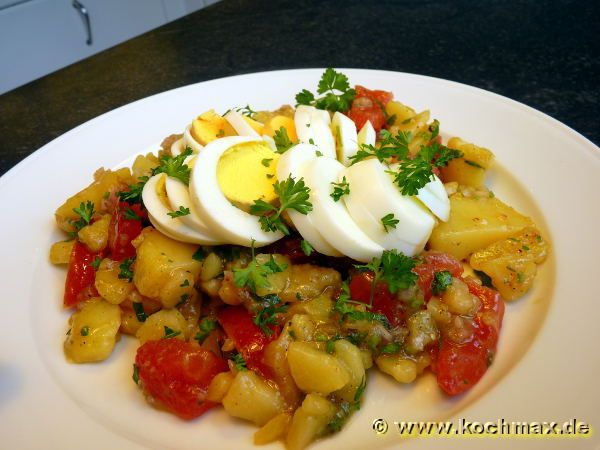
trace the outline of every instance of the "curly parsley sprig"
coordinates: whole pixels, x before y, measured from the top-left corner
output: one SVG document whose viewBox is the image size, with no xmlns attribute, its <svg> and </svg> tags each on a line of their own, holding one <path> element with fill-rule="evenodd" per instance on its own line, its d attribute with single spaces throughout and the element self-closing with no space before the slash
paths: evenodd
<svg viewBox="0 0 600 450">
<path fill-rule="evenodd" d="M 411 132 L 400 131 L 395 137 L 387 130 L 380 131 L 380 143 L 379 147 L 367 144 L 362 144 L 357 153 L 349 157 L 352 165 L 370 157 L 375 157 L 381 162 L 387 161 L 391 158 L 395 158 L 399 160 L 407 159 L 409 152 L 408 144 L 409 145 L 413 137 Z"/>
<path fill-rule="evenodd" d="M 164 173 L 169 176 L 178 179 L 188 186 L 191 170 L 184 162 L 187 157 L 193 154 L 191 147 L 186 147 L 182 153 L 174 157 L 166 155 L 160 158 L 160 165 L 152 170 L 152 174 L 155 175 L 159 173 Z"/>
<path fill-rule="evenodd" d="M 290 234 L 289 230 L 283 221 L 281 215 L 285 209 L 293 209 L 300 213 L 305 215 L 312 210 L 312 204 L 309 199 L 310 188 L 305 185 L 303 178 L 301 178 L 297 181 L 290 176 L 285 181 L 278 181 L 273 184 L 275 192 L 279 198 L 279 206 L 275 206 L 260 199 L 254 201 L 250 208 L 250 213 L 255 215 L 260 216 L 259 220 L 261 227 L 264 231 L 280 231 L 286 235 Z"/>
<path fill-rule="evenodd" d="M 294 97 L 298 105 L 312 105 L 319 109 L 324 109 L 334 112 L 338 111 L 343 112 L 349 110 L 356 93 L 354 89 L 350 88 L 349 82 L 347 76 L 328 67 L 322 75 L 317 88 L 317 92 L 321 97 L 316 98 L 314 94 L 306 89 L 304 89 Z"/>
<path fill-rule="evenodd" d="M 257 288 L 267 288 L 271 286 L 267 278 L 268 275 L 284 271 L 287 267 L 287 264 L 280 264 L 274 259 L 273 255 L 270 255 L 270 259 L 265 263 L 261 264 L 257 261 L 255 256 L 254 241 L 252 241 L 251 250 L 252 254 L 252 258 L 249 264 L 244 268 L 233 268 L 234 284 L 239 287 L 247 287 L 251 292 L 256 293 Z"/>
</svg>

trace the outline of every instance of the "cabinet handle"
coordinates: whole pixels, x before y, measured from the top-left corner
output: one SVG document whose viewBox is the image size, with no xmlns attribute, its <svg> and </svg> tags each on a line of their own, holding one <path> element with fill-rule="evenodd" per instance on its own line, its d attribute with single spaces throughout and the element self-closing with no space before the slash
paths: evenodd
<svg viewBox="0 0 600 450">
<path fill-rule="evenodd" d="M 90 19 L 88 11 L 86 7 L 81 3 L 77 0 L 73 0 L 72 5 L 78 12 L 84 22 L 86 29 L 87 34 L 86 45 L 92 45 L 92 36 Z"/>
</svg>

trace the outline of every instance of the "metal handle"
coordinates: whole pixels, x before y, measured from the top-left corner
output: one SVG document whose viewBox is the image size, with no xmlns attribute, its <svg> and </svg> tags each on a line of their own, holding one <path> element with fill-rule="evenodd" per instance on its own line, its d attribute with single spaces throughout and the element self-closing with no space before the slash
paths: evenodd
<svg viewBox="0 0 600 450">
<path fill-rule="evenodd" d="M 72 5 L 78 12 L 82 18 L 83 21 L 86 28 L 87 34 L 86 45 L 92 45 L 92 36 L 90 19 L 88 11 L 86 7 L 81 3 L 77 0 L 73 0 Z"/>
</svg>

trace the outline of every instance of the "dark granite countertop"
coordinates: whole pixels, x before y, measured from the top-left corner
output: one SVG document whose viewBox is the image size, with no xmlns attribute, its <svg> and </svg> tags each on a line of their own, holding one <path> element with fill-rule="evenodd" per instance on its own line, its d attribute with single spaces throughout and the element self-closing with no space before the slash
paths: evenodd
<svg viewBox="0 0 600 450">
<path fill-rule="evenodd" d="M 219 3 L 126 42 L 106 51 L 0 96 L 0 175 L 46 143 L 81 123 L 124 104 L 166 90 L 200 81 L 237 74 L 279 69 L 314 67 L 355 67 L 403 71 L 448 79 L 483 88 L 517 100 L 542 111 L 565 123 L 596 143 L 600 144 L 600 40 L 597 36 L 597 27 L 600 22 L 600 3 L 588 1 L 532 0 L 495 1 L 441 0 L 400 1 L 382 0 L 371 2 L 359 0 L 225 0 Z"/>
</svg>

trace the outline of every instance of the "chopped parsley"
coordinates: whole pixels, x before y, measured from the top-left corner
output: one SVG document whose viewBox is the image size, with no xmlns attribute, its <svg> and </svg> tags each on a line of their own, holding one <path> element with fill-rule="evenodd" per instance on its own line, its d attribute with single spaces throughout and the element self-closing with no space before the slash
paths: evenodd
<svg viewBox="0 0 600 450">
<path fill-rule="evenodd" d="M 168 339 L 173 338 L 180 335 L 181 333 L 181 331 L 176 331 L 172 329 L 167 326 L 164 326 L 164 337 L 161 339 Z"/>
<path fill-rule="evenodd" d="M 89 335 L 89 327 L 87 326 L 85 326 L 81 328 L 80 332 L 81 336 L 85 336 L 84 337 Z"/>
<path fill-rule="evenodd" d="M 342 181 L 338 183 L 332 182 L 331 183 L 334 187 L 332 192 L 330 195 L 335 202 L 339 201 L 342 196 L 350 194 L 350 187 L 344 175 Z"/>
<path fill-rule="evenodd" d="M 278 131 L 276 130 L 273 137 L 276 147 L 278 153 L 282 154 L 286 152 L 290 148 L 296 144 L 290 140 L 285 127 L 281 126 Z"/>
<path fill-rule="evenodd" d="M 180 206 L 178 210 L 176 211 L 167 213 L 167 215 L 168 215 L 173 219 L 180 217 L 186 216 L 191 214 L 190 209 L 183 206 Z"/>
<path fill-rule="evenodd" d="M 268 295 L 262 298 L 263 303 L 263 307 L 256 315 L 253 320 L 253 321 L 262 331 L 265 335 L 270 336 L 273 332 L 269 325 L 278 325 L 276 314 L 284 313 L 288 310 L 288 305 L 283 304 L 280 298 L 276 295 Z"/>
<path fill-rule="evenodd" d="M 351 300 L 348 284 L 346 282 L 342 284 L 342 292 L 338 297 L 333 309 L 341 315 L 341 320 L 348 319 L 355 321 L 363 321 L 361 320 L 372 322 L 378 321 L 382 323 L 387 327 L 390 325 L 386 317 L 382 314 L 374 313 L 370 311 L 364 311 L 356 309 L 353 305 L 364 305 L 364 303 Z"/>
<path fill-rule="evenodd" d="M 347 76 L 334 70 L 333 68 L 327 68 L 322 75 L 317 88 L 317 92 L 321 97 L 316 98 L 314 94 L 306 89 L 304 89 L 295 96 L 297 104 L 302 105 L 312 105 L 319 109 L 328 110 L 334 112 L 338 111 L 344 112 L 350 109 L 351 104 L 356 94 L 355 90 L 350 87 Z"/>
<path fill-rule="evenodd" d="M 180 287 L 186 287 L 190 285 L 190 283 L 188 279 L 185 279 L 180 285 Z"/>
<path fill-rule="evenodd" d="M 93 269 L 97 271 L 102 261 L 102 258 L 98 256 L 90 264 L 90 265 Z"/>
<path fill-rule="evenodd" d="M 132 265 L 135 261 L 135 257 L 131 257 L 123 260 L 122 262 L 119 266 L 120 271 L 118 275 L 118 278 L 122 279 L 126 279 L 130 281 L 130 283 L 133 279 L 134 274 L 131 267 Z"/>
<path fill-rule="evenodd" d="M 216 325 L 217 325 L 216 321 L 206 318 L 199 323 L 199 327 L 200 331 L 193 337 L 201 344 L 208 336 L 212 331 L 216 329 Z"/>
<path fill-rule="evenodd" d="M 399 160 L 407 159 L 409 152 L 408 146 L 412 139 L 412 133 L 401 131 L 394 137 L 388 130 L 382 130 L 380 134 L 381 138 L 379 147 L 372 145 L 362 144 L 357 153 L 349 158 L 352 164 L 371 157 L 375 157 L 381 162 L 387 161 L 391 158 L 395 158 Z"/>
<path fill-rule="evenodd" d="M 261 227 L 264 231 L 280 231 L 286 235 L 290 234 L 289 230 L 282 220 L 281 215 L 285 209 L 293 209 L 302 214 L 306 214 L 313 209 L 309 199 L 310 188 L 305 185 L 303 178 L 296 182 L 290 175 L 285 181 L 278 181 L 273 184 L 275 192 L 278 195 L 280 204 L 279 207 L 274 206 L 261 199 L 255 200 L 250 209 L 250 213 L 259 216 L 259 220 Z"/>
<path fill-rule="evenodd" d="M 339 432 L 352 412 L 359 410 L 361 405 L 360 404 L 366 385 L 366 378 L 363 376 L 361 383 L 356 390 L 352 402 L 342 401 L 340 405 L 339 409 L 333 419 L 326 425 L 329 432 Z"/>
<path fill-rule="evenodd" d="M 148 316 L 145 312 L 143 305 L 141 302 L 132 302 L 132 304 L 136 317 L 139 322 L 145 322 Z"/>
<path fill-rule="evenodd" d="M 240 353 L 236 353 L 230 358 L 233 362 L 237 371 L 244 371 L 248 370 L 247 367 L 246 362 L 244 358 Z"/>
<path fill-rule="evenodd" d="M 152 174 L 155 175 L 159 173 L 164 173 L 169 176 L 178 179 L 188 186 L 191 169 L 184 162 L 187 157 L 193 154 L 191 147 L 186 147 L 182 153 L 174 157 L 166 155 L 160 158 L 160 165 L 152 170 Z"/>
<path fill-rule="evenodd" d="M 452 274 L 448 271 L 439 271 L 435 272 L 431 287 L 432 287 L 432 291 L 435 296 L 439 295 L 443 292 L 446 291 L 449 286 L 452 285 L 453 279 Z"/>
<path fill-rule="evenodd" d="M 258 288 L 265 288 L 270 286 L 267 276 L 274 273 L 282 272 L 287 268 L 287 264 L 278 264 L 272 255 L 270 255 L 270 260 L 263 264 L 259 264 L 255 257 L 254 246 L 254 241 L 252 241 L 251 251 L 252 253 L 252 259 L 246 268 L 233 268 L 234 284 L 239 287 L 247 287 L 250 291 L 255 293 Z"/>
<path fill-rule="evenodd" d="M 128 207 L 125 210 L 123 213 L 124 218 L 128 220 L 141 220 L 141 217 L 132 209 Z"/>
<path fill-rule="evenodd" d="M 273 161 L 273 158 L 264 158 L 263 160 L 262 158 L 261 164 L 265 167 L 270 167 L 271 161 Z"/>
<path fill-rule="evenodd" d="M 136 385 L 140 384 L 139 383 L 139 369 L 137 365 L 135 364 L 133 364 L 133 371 L 132 378 Z"/>
<path fill-rule="evenodd" d="M 485 171 L 485 168 L 476 162 L 471 160 L 465 159 L 464 158 L 464 163 L 473 167 L 479 168 L 480 169 L 484 169 Z"/>
<path fill-rule="evenodd" d="M 314 249 L 309 242 L 303 239 L 300 243 L 300 246 L 303 252 L 306 256 L 309 256 L 313 253 Z"/>
<path fill-rule="evenodd" d="M 390 343 L 383 346 L 380 351 L 383 354 L 394 354 L 399 352 L 401 348 L 401 344 L 393 342 L 395 343 Z"/>
<path fill-rule="evenodd" d="M 365 265 L 354 265 L 360 271 L 372 271 L 374 274 L 372 292 L 379 281 L 385 281 L 391 293 L 394 294 L 402 289 L 406 289 L 415 284 L 418 277 L 412 270 L 416 265 L 417 261 L 414 259 L 398 252 L 395 250 L 385 250 L 382 254 L 381 258 L 375 258 L 369 263 Z"/>
<path fill-rule="evenodd" d="M 95 212 L 94 205 L 90 200 L 86 202 L 81 202 L 78 208 L 73 208 L 73 212 L 74 212 L 80 217 L 78 220 L 69 222 L 74 226 L 76 232 L 80 230 L 85 226 L 89 225 L 93 216 Z"/>
<path fill-rule="evenodd" d="M 123 191 L 118 192 L 117 195 L 122 202 L 135 203 L 142 203 L 142 193 L 146 182 L 148 181 L 149 177 L 143 176 L 138 178 L 139 182 L 133 185 L 129 185 L 129 190 Z"/>
<path fill-rule="evenodd" d="M 396 219 L 393 213 L 389 213 L 381 218 L 381 222 L 383 226 L 386 233 L 389 232 L 388 228 L 395 229 L 397 225 L 400 221 Z"/>
</svg>

